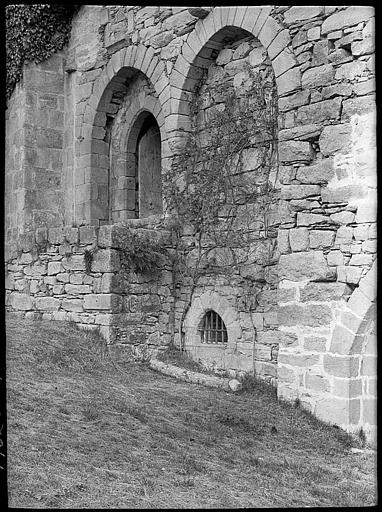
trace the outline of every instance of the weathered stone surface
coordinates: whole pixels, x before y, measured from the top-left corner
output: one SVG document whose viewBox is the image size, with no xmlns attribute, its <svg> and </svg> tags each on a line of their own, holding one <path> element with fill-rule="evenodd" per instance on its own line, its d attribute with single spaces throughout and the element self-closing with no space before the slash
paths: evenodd
<svg viewBox="0 0 382 512">
<path fill-rule="evenodd" d="M 319 195 L 321 191 L 320 185 L 284 185 L 281 189 L 281 195 L 282 199 L 302 199 L 307 197 Z"/>
<path fill-rule="evenodd" d="M 95 227 L 91 226 L 81 226 L 79 229 L 79 233 L 80 243 L 85 245 L 93 243 L 97 238 Z"/>
<path fill-rule="evenodd" d="M 23 310 L 25 311 L 33 309 L 33 306 L 34 302 L 32 297 L 26 294 L 20 293 L 15 293 L 15 292 L 10 295 L 10 300 L 9 302 L 12 307 L 17 310 Z"/>
<path fill-rule="evenodd" d="M 366 96 L 352 99 L 344 100 L 343 106 L 342 119 L 348 119 L 355 115 L 355 114 L 362 115 L 367 112 L 371 112 L 375 111 L 376 107 L 375 96 L 373 95 Z"/>
<path fill-rule="evenodd" d="M 317 161 L 313 164 L 308 166 L 301 166 L 297 171 L 296 175 L 296 179 L 302 183 L 309 184 L 322 184 L 327 183 L 334 177 L 333 161 L 330 157 Z"/>
<path fill-rule="evenodd" d="M 335 73 L 335 79 L 339 81 L 342 80 L 347 80 L 352 81 L 361 76 L 366 72 L 367 66 L 365 61 L 356 60 L 348 63 L 344 64 L 337 69 Z"/>
<path fill-rule="evenodd" d="M 319 393 L 328 392 L 330 389 L 330 384 L 328 380 L 324 377 L 320 375 L 316 375 L 308 373 L 305 377 L 305 384 L 306 388 L 312 391 L 319 392 Z"/>
<path fill-rule="evenodd" d="M 89 285 L 78 285 L 66 284 L 65 287 L 65 291 L 66 293 L 75 295 L 80 294 L 86 294 L 91 292 L 91 289 Z"/>
<path fill-rule="evenodd" d="M 329 374 L 337 377 L 352 378 L 358 376 L 359 368 L 359 361 L 358 357 L 345 356 L 326 354 L 324 357 L 324 367 L 325 371 Z"/>
<path fill-rule="evenodd" d="M 374 14 L 374 10 L 372 7 L 364 6 L 351 6 L 346 9 L 339 12 L 333 14 L 326 19 L 323 23 L 321 29 L 321 33 L 324 35 L 334 31 L 355 25 L 362 21 L 366 21 L 371 18 Z"/>
<path fill-rule="evenodd" d="M 297 124 L 311 124 L 323 122 L 336 120 L 340 118 L 340 113 L 342 98 L 333 98 L 335 99 L 320 101 L 310 105 L 299 107 L 296 120 Z"/>
<path fill-rule="evenodd" d="M 315 230 L 311 230 L 309 236 L 309 244 L 312 249 L 322 249 L 331 247 L 333 243 L 335 235 L 335 231 Z"/>
<path fill-rule="evenodd" d="M 297 326 L 297 325 L 313 327 L 317 327 L 329 325 L 332 320 L 332 315 L 331 308 L 327 305 L 308 305 L 304 306 L 294 305 L 280 305 L 278 309 L 278 321 L 281 326 Z"/>
<path fill-rule="evenodd" d="M 266 52 L 263 46 L 255 48 L 250 52 L 249 57 L 249 64 L 253 67 L 259 66 L 261 64 L 266 60 L 267 56 Z"/>
<path fill-rule="evenodd" d="M 57 311 L 60 307 L 60 300 L 52 297 L 36 297 L 35 300 L 35 308 L 41 311 Z"/>
<path fill-rule="evenodd" d="M 279 364 L 282 365 L 286 364 L 295 367 L 309 367 L 314 365 L 318 363 L 319 359 L 319 355 L 308 354 L 304 353 L 292 353 L 280 352 L 279 355 Z"/>
<path fill-rule="evenodd" d="M 294 252 L 306 251 L 309 247 L 309 230 L 306 228 L 298 228 L 289 230 L 289 238 L 291 250 Z"/>
<path fill-rule="evenodd" d="M 280 98 L 278 103 L 280 112 L 285 112 L 296 108 L 297 107 L 308 104 L 310 97 L 310 90 L 303 90 L 305 91 L 300 91 L 286 97 Z"/>
<path fill-rule="evenodd" d="M 307 213 L 302 213 L 298 212 L 297 215 L 297 226 L 308 226 L 325 224 L 329 224 L 331 220 L 327 216 L 319 214 Z"/>
<path fill-rule="evenodd" d="M 94 253 L 93 260 L 91 266 L 92 272 L 111 272 L 120 270 L 120 261 L 119 256 L 117 251 L 113 249 L 100 249 Z"/>
<path fill-rule="evenodd" d="M 285 21 L 288 24 L 294 23 L 299 21 L 306 20 L 319 16 L 323 11 L 323 6 L 293 6 L 284 13 Z"/>
<path fill-rule="evenodd" d="M 66 257 L 62 260 L 62 264 L 65 270 L 80 270 L 84 271 L 85 269 L 84 256 L 83 254 L 78 254 L 74 255 L 74 254 L 67 257 Z"/>
<path fill-rule="evenodd" d="M 60 273 L 62 269 L 61 262 L 57 261 L 54 262 L 49 262 L 48 265 L 48 271 L 47 269 L 48 275 L 55 275 Z"/>
<path fill-rule="evenodd" d="M 278 92 L 280 96 L 288 94 L 293 92 L 300 88 L 301 82 L 301 75 L 300 71 L 296 68 L 292 68 L 281 75 L 277 79 L 277 84 Z"/>
<path fill-rule="evenodd" d="M 322 201 L 325 203 L 346 203 L 355 198 L 361 198 L 365 196 L 367 191 L 359 185 L 353 184 L 333 188 L 329 187 L 322 187 L 321 193 Z"/>
<path fill-rule="evenodd" d="M 347 153 L 351 151 L 351 132 L 352 132 L 350 124 L 341 124 L 337 125 L 333 125 L 324 127 L 320 136 L 319 141 L 320 150 L 324 156 L 330 156 L 336 153 Z"/>
<path fill-rule="evenodd" d="M 336 213 L 330 215 L 330 219 L 336 224 L 345 225 L 353 223 L 355 219 L 355 214 L 352 212 L 348 211 L 345 211 Z"/>
<path fill-rule="evenodd" d="M 345 296 L 347 296 L 351 293 L 351 289 L 348 285 L 344 283 L 332 282 L 328 282 L 324 283 L 309 283 L 304 287 L 300 289 L 300 299 L 302 302 L 317 301 L 335 301 L 339 300 Z"/>
<path fill-rule="evenodd" d="M 306 140 L 315 139 L 321 132 L 322 127 L 319 125 L 314 124 L 308 125 L 298 126 L 294 128 L 279 130 L 279 141 L 292 140 Z"/>
<path fill-rule="evenodd" d="M 284 229 L 280 229 L 278 232 L 277 245 L 278 249 L 281 254 L 290 252 L 289 235 L 289 231 Z"/>
<path fill-rule="evenodd" d="M 281 255 L 280 258 L 278 267 L 280 279 L 287 279 L 295 281 L 314 280 L 333 280 L 335 276 L 329 267 L 323 254 L 322 251 L 312 251 L 308 252 L 293 253 L 286 255 Z"/>
<path fill-rule="evenodd" d="M 327 342 L 326 338 L 317 336 L 310 336 L 304 338 L 304 349 L 310 351 L 321 352 L 325 352 L 326 350 L 326 346 Z"/>
<path fill-rule="evenodd" d="M 311 68 L 305 71 L 302 76 L 302 84 L 303 88 L 310 88 L 322 86 L 326 86 L 332 82 L 334 78 L 335 71 L 332 64 L 326 64 L 321 66 Z"/>
</svg>

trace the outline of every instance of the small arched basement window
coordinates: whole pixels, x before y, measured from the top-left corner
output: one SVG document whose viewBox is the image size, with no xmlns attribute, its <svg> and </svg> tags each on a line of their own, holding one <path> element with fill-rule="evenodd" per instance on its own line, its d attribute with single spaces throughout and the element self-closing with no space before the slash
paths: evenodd
<svg viewBox="0 0 382 512">
<path fill-rule="evenodd" d="M 220 315 L 213 310 L 206 311 L 206 313 L 201 322 L 200 326 L 199 331 L 201 338 L 201 343 L 212 344 L 226 344 L 228 341 L 227 329 Z"/>
</svg>

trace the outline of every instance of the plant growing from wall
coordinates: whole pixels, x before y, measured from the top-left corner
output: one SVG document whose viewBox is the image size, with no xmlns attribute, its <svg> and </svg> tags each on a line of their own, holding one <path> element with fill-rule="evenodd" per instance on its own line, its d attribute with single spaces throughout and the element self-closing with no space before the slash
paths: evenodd
<svg viewBox="0 0 382 512">
<path fill-rule="evenodd" d="M 68 41 L 71 29 L 71 19 L 80 6 L 76 5 L 52 4 L 22 4 L 6 6 L 6 95 L 8 100 L 21 76 L 24 63 L 33 61 L 37 63 L 44 61 L 52 55 L 63 48 Z"/>
<path fill-rule="evenodd" d="M 248 66 L 247 73 L 251 85 L 239 96 L 227 82 L 220 83 L 213 92 L 221 101 L 201 117 L 200 95 L 196 93 L 191 106 L 192 127 L 182 151 L 174 157 L 172 166 L 164 180 L 164 193 L 169 209 L 178 220 L 178 224 L 193 234 L 193 239 L 184 236 L 185 230 L 178 230 L 177 254 L 178 258 L 174 269 L 178 274 L 178 280 L 190 282 L 189 297 L 184 308 L 180 325 L 181 340 L 183 340 L 183 322 L 191 305 L 194 292 L 202 276 L 214 272 L 235 272 L 242 277 L 249 296 L 256 291 L 255 280 L 246 269 L 256 263 L 263 267 L 271 263 L 275 247 L 277 219 L 275 215 L 277 170 L 277 108 L 275 83 L 273 79 L 267 81 Z M 253 301 L 248 301 L 248 309 L 253 308 Z"/>
<path fill-rule="evenodd" d="M 143 230 L 132 230 L 122 225 L 117 228 L 115 235 L 115 243 L 119 250 L 122 269 L 127 270 L 133 269 L 137 272 L 145 274 L 153 274 L 161 267 L 167 255 L 167 251 L 166 246 L 162 238 L 156 237 L 150 232 Z"/>
</svg>

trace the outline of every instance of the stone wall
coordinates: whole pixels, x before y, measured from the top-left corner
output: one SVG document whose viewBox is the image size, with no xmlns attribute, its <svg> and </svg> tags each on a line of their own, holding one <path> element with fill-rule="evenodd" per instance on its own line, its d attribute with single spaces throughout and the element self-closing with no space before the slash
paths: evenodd
<svg viewBox="0 0 382 512">
<path fill-rule="evenodd" d="M 350 430 L 364 428 L 371 439 L 375 434 L 375 367 L 375 338 L 374 334 L 376 263 L 376 183 L 374 15 L 373 7 L 351 6 L 294 6 L 204 7 L 82 6 L 74 19 L 70 43 L 65 51 L 40 64 L 29 64 L 8 105 L 5 185 L 6 261 L 8 272 L 8 308 L 32 314 L 39 312 L 54 318 L 72 318 L 82 324 L 101 325 L 107 336 L 128 340 L 132 322 L 143 335 L 138 345 L 149 339 L 165 345 L 179 326 L 170 319 L 175 294 L 170 285 L 170 267 L 163 269 L 163 278 L 144 283 L 132 274 L 131 289 L 118 292 L 105 281 L 119 272 L 112 267 L 87 274 L 83 268 L 83 255 L 110 221 L 106 213 L 110 196 L 110 148 L 105 136 L 108 123 L 124 119 L 118 140 L 122 153 L 134 126 L 134 120 L 143 112 L 153 115 L 159 127 L 161 140 L 162 174 L 170 170 L 174 156 L 183 149 L 186 134 L 191 128 L 190 103 L 204 73 L 215 75 L 218 54 L 222 60 L 226 44 L 239 34 L 257 43 L 260 60 L 267 55 L 275 77 L 278 95 L 279 223 L 274 279 L 260 290 L 253 331 L 246 339 L 254 348 L 256 373 L 276 379 L 280 398 L 298 399 L 315 414 Z M 195 297 L 218 291 L 234 310 L 234 320 L 244 332 L 247 321 L 239 304 L 242 293 L 239 281 L 227 285 L 223 274 L 213 282 L 209 276 Z M 143 76 L 149 89 L 129 103 L 128 91 L 136 77 Z M 233 79 L 238 89 L 246 84 L 234 56 L 240 45 L 230 55 Z M 156 309 L 141 318 L 138 313 L 154 289 Z M 126 306 L 135 287 L 140 290 L 138 306 Z M 68 247 L 79 268 L 65 268 L 69 263 L 64 253 Z M 72 233 L 78 243 L 63 240 L 63 233 Z M 104 314 L 115 328 L 95 319 Z M 63 309 L 72 300 L 81 311 Z M 67 274 L 70 281 L 60 281 L 57 275 Z M 113 255 L 113 246 L 100 246 Z M 47 251 L 43 247 L 45 235 L 48 239 Z M 138 218 L 130 227 L 140 227 Z"/>
<path fill-rule="evenodd" d="M 115 224 L 97 229 L 91 226 L 58 228 L 38 228 L 23 244 L 18 256 L 8 262 L 6 276 L 6 310 L 23 312 L 27 318 L 73 321 L 83 328 L 97 328 L 116 351 L 123 345 L 127 347 L 125 357 L 134 354 L 144 354 L 149 349 L 167 345 L 170 341 L 173 330 L 172 268 L 171 259 L 163 260 L 162 266 L 153 274 L 138 273 L 134 267 L 123 267 L 123 258 L 116 235 L 121 225 Z M 151 222 L 141 222 L 139 226 L 123 226 L 138 232 L 145 232 L 156 238 L 158 234 Z M 171 250 L 171 237 L 162 229 L 160 235 Z"/>
</svg>

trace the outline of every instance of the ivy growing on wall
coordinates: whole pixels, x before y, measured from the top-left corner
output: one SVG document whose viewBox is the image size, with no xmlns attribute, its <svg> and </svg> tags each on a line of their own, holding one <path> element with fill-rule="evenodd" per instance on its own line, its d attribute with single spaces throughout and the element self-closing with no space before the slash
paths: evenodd
<svg viewBox="0 0 382 512">
<path fill-rule="evenodd" d="M 56 52 L 61 50 L 68 41 L 71 28 L 71 19 L 80 6 L 76 5 L 52 4 L 23 4 L 6 6 L 6 95 L 8 100 L 22 75 L 22 68 L 24 63 L 33 61 L 37 63 L 44 61 Z"/>
</svg>

